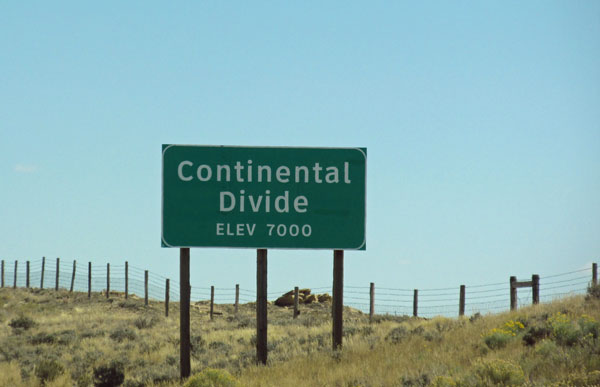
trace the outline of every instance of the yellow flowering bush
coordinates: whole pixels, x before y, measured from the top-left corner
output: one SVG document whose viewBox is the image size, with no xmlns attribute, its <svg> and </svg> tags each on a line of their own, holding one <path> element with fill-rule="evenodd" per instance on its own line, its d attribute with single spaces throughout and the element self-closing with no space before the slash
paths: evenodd
<svg viewBox="0 0 600 387">
<path fill-rule="evenodd" d="M 510 320 L 504 324 L 502 328 L 494 328 L 482 336 L 486 345 L 491 349 L 496 349 L 505 347 L 511 339 L 521 332 L 525 328 L 523 323 L 519 321 Z"/>
<path fill-rule="evenodd" d="M 514 336 L 515 336 L 519 333 L 525 329 L 525 328 L 523 323 L 519 321 L 510 320 L 504 324 L 504 329 L 507 333 L 508 332 Z"/>
</svg>

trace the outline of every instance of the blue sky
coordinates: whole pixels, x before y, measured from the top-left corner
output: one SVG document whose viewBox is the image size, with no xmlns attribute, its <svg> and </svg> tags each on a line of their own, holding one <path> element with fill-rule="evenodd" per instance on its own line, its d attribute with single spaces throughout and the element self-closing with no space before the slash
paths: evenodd
<svg viewBox="0 0 600 387">
<path fill-rule="evenodd" d="M 178 250 L 160 248 L 160 187 L 161 143 L 233 145 L 368 147 L 367 251 L 346 253 L 345 278 L 348 285 L 426 288 L 508 281 L 509 275 L 553 274 L 583 268 L 600 257 L 600 3 L 592 1 L 470 2 L 281 2 L 182 2 L 175 5 L 156 2 L 10 2 L 0 3 L 0 236 L 0 256 L 7 260 L 45 257 L 98 262 L 128 262 L 172 278 L 178 278 Z M 192 285 L 255 288 L 255 254 L 254 250 L 194 249 L 192 253 Z M 329 286 L 332 278 L 332 253 L 327 251 L 274 251 L 269 252 L 269 288 L 276 290 L 299 286 Z"/>
</svg>

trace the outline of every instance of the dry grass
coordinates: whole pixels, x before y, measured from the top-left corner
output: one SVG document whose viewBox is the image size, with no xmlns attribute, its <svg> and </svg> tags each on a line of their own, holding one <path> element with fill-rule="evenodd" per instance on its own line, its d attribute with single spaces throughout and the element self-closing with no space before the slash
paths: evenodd
<svg viewBox="0 0 600 387">
<path fill-rule="evenodd" d="M 294 321 L 291 309 L 269 306 L 269 365 L 255 366 L 255 310 L 253 304 L 241 305 L 237 317 L 231 305 L 217 305 L 214 322 L 209 320 L 207 303 L 195 304 L 192 309 L 192 369 L 194 373 L 210 368 L 222 369 L 231 373 L 245 386 L 473 386 L 522 384 L 527 385 L 592 385 L 600 382 L 600 300 L 579 296 L 514 312 L 469 319 L 436 318 L 428 320 L 403 317 L 380 316 L 370 325 L 367 316 L 350 308 L 345 309 L 345 334 L 343 351 L 331 351 L 331 330 L 330 305 L 304 305 L 300 317 Z M 178 305 L 173 303 L 168 319 L 164 317 L 164 304 L 156 302 L 145 308 L 141 299 L 106 298 L 97 293 L 88 301 L 87 295 L 53 290 L 0 289 L 0 386 L 92 386 L 101 369 L 122 369 L 126 386 L 159 385 L 178 385 L 179 340 Z M 524 335 L 540 332 L 533 345 L 526 345 Z M 523 322 L 523 329 L 514 328 L 514 321 Z M 500 333 L 490 339 L 491 331 Z"/>
</svg>

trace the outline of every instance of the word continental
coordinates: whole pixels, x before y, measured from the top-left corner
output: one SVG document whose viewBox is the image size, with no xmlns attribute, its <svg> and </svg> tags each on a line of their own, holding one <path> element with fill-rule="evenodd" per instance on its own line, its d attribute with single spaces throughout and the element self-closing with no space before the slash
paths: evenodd
<svg viewBox="0 0 600 387">
<path fill-rule="evenodd" d="M 294 166 L 294 183 L 309 183 L 312 174 L 314 183 L 339 183 L 339 169 L 335 166 L 329 166 L 325 168 L 325 175 L 323 180 L 320 175 L 324 168 L 317 161 L 309 170 L 309 166 Z M 240 182 L 252 182 L 254 181 L 272 183 L 272 167 L 268 165 L 258 165 L 253 169 L 253 160 L 248 160 L 245 166 L 238 160 L 233 167 L 235 171 L 235 181 Z M 183 181 L 189 181 L 193 180 L 195 176 L 199 181 L 204 182 L 210 181 L 213 177 L 213 167 L 206 164 L 202 164 L 196 167 L 190 160 L 184 160 L 179 163 L 177 170 L 179 179 Z M 275 179 L 280 183 L 290 183 L 291 175 L 291 168 L 282 165 L 275 169 Z M 232 173 L 230 165 L 224 165 L 216 164 L 216 180 L 230 182 Z M 349 173 L 349 163 L 344 161 L 344 167 L 343 176 L 345 184 L 350 184 Z M 195 167 L 195 175 L 193 173 Z"/>
</svg>

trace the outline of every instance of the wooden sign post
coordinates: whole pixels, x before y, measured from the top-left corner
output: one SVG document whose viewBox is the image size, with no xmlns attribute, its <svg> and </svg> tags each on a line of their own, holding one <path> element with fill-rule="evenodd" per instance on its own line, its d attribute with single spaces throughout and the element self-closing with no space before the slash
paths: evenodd
<svg viewBox="0 0 600 387">
<path fill-rule="evenodd" d="M 257 362 L 266 365 L 267 361 L 267 249 L 257 249 L 257 300 L 256 304 L 257 322 L 257 342 L 256 346 L 257 352 Z"/>
<path fill-rule="evenodd" d="M 180 376 L 182 380 L 190 376 L 191 367 L 190 358 L 190 281 L 190 248 L 181 248 L 180 251 Z"/>
<path fill-rule="evenodd" d="M 343 327 L 343 284 L 344 250 L 334 250 L 333 279 L 333 305 L 332 303 L 333 311 L 333 327 L 332 332 L 333 350 L 341 349 L 342 345 Z"/>
</svg>

